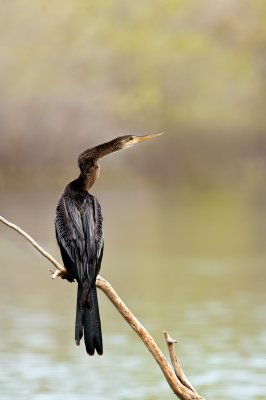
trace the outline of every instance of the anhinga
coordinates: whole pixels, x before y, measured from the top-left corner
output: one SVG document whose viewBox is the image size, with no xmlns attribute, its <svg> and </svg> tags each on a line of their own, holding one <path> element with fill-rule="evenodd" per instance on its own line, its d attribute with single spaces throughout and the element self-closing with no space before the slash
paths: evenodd
<svg viewBox="0 0 266 400">
<path fill-rule="evenodd" d="M 139 142 L 154 138 L 160 134 L 154 135 L 139 136 L 131 135 L 123 136 L 85 151 L 78 157 L 78 164 L 80 169 L 80 173 L 79 177 L 68 184 L 65 189 L 59 201 L 56 211 L 55 225 L 57 242 L 60 248 L 64 265 L 69 275 L 67 279 L 70 281 L 76 280 L 78 284 L 76 312 L 75 335 L 76 344 L 79 344 L 84 332 L 84 339 L 87 353 L 92 356 L 96 350 L 99 355 L 103 354 L 103 349 L 101 327 L 96 288 L 95 282 L 101 266 L 104 245 L 103 236 L 101 208 L 97 199 L 88 192 L 99 176 L 100 170 L 98 160 L 103 157 L 116 151 L 128 148 Z"/>
</svg>

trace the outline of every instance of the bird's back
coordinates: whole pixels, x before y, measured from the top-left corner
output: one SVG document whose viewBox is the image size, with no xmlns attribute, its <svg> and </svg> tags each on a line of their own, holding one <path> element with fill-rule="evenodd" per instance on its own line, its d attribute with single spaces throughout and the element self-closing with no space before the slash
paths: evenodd
<svg viewBox="0 0 266 400">
<path fill-rule="evenodd" d="M 100 269 L 103 249 L 103 241 L 102 218 L 101 209 L 97 199 L 86 191 L 75 191 L 69 184 L 60 199 L 56 211 L 55 226 L 57 239 L 65 266 L 68 272 L 80 283 L 88 281 L 91 287 L 93 287 L 98 273 Z"/>
</svg>

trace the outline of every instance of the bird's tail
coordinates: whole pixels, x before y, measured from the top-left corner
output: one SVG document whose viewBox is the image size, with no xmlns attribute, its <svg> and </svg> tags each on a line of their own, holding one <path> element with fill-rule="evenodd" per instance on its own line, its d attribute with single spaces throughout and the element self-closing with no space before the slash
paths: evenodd
<svg viewBox="0 0 266 400">
<path fill-rule="evenodd" d="M 75 340 L 77 345 L 79 345 L 84 332 L 84 338 L 86 350 L 89 355 L 94 355 L 95 349 L 99 355 L 103 354 L 102 334 L 101 329 L 101 325 L 98 302 L 96 287 L 88 291 L 86 287 L 85 288 L 80 285 L 79 284 L 77 294 L 76 320 L 75 331 Z M 86 292 L 88 293 L 86 301 L 84 301 L 84 296 Z"/>
</svg>

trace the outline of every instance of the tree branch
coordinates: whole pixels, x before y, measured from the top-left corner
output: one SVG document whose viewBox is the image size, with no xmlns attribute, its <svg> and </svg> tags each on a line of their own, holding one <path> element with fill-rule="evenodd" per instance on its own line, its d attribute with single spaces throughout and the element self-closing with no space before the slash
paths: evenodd
<svg viewBox="0 0 266 400">
<path fill-rule="evenodd" d="M 181 367 L 179 360 L 178 360 L 175 352 L 174 345 L 177 341 L 171 338 L 168 332 L 164 330 L 164 334 L 168 348 L 170 356 L 171 362 L 173 366 L 175 373 L 180 382 L 186 387 L 195 393 L 196 393 L 196 391 L 192 385 L 190 383 L 186 377 Z"/>
<path fill-rule="evenodd" d="M 170 365 L 152 337 L 131 312 L 112 287 L 105 279 L 98 275 L 96 282 L 97 287 L 103 291 L 119 312 L 140 338 L 146 346 L 160 367 L 169 385 L 175 394 L 182 400 L 204 400 L 204 398 L 197 394 L 194 388 L 190 384 L 185 376 L 177 359 L 175 353 L 173 346 L 174 341 L 170 337 L 167 332 L 164 332 L 168 347 L 170 356 L 174 368 L 175 374 Z M 27 234 L 19 227 L 0 216 L 0 222 L 13 229 L 21 235 L 27 240 L 45 257 L 55 266 L 56 271 L 51 271 L 53 279 L 58 276 L 64 278 L 67 273 L 66 269 Z"/>
<path fill-rule="evenodd" d="M 0 221 L 7 226 L 11 228 L 17 232 L 21 235 L 28 241 L 30 242 L 32 246 L 36 248 L 39 252 L 53 264 L 59 272 L 66 273 L 67 273 L 66 269 L 55 259 L 47 252 L 30 236 L 24 231 L 16 225 L 8 221 L 0 215 Z"/>
</svg>

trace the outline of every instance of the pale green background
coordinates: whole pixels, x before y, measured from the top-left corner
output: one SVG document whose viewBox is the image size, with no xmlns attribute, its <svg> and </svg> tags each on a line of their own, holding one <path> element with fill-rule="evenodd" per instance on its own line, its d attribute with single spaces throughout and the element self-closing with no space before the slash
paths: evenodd
<svg viewBox="0 0 266 400">
<path fill-rule="evenodd" d="M 198 391 L 209 400 L 264 399 L 266 395 L 266 324 L 265 320 L 266 260 L 266 161 L 265 111 L 266 43 L 266 4 L 264 0 L 126 1 L 1 0 L 0 9 L 0 214 L 23 228 L 55 256 L 61 259 L 55 241 L 53 223 L 56 204 L 65 184 L 77 175 L 76 157 L 84 149 L 122 134 L 166 132 L 164 136 L 101 160 L 102 174 L 93 191 L 102 205 L 106 244 L 102 272 L 167 354 L 162 332 L 165 328 L 178 341 L 177 352 L 185 371 Z M 104 337 L 104 357 L 87 358 L 83 344 L 76 349 L 73 338 L 76 286 L 59 280 L 52 282 L 47 271 L 49 264 L 15 233 L 1 225 L 0 230 L 0 309 L 1 349 L 0 397 L 4 399 L 65 400 L 88 399 L 169 399 L 173 397 L 159 369 L 147 351 L 104 296 L 99 294 Z"/>
</svg>

